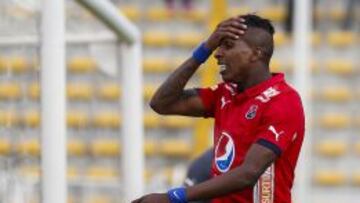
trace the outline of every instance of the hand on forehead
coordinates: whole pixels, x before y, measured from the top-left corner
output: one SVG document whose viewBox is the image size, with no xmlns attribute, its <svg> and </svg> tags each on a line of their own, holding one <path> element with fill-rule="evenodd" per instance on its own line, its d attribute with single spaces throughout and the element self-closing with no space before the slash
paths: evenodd
<svg viewBox="0 0 360 203">
<path fill-rule="evenodd" d="M 236 39 L 237 39 L 242 35 L 244 34 L 247 28 L 247 25 L 245 24 L 245 20 L 239 16 L 237 17 L 233 17 L 225 20 L 220 23 L 217 28 L 221 31 L 227 32 L 231 33 L 231 38 Z"/>
<path fill-rule="evenodd" d="M 264 30 L 260 28 L 249 26 L 247 24 L 245 18 L 244 19 L 241 15 L 239 16 L 233 17 L 226 20 L 221 23 L 225 26 L 229 26 L 232 31 L 233 29 L 233 33 L 237 35 L 237 37 L 226 37 L 226 40 L 234 41 L 241 38 L 241 39 L 245 41 L 251 46 L 267 46 L 271 43 L 272 39 L 272 37 L 269 33 Z"/>
</svg>

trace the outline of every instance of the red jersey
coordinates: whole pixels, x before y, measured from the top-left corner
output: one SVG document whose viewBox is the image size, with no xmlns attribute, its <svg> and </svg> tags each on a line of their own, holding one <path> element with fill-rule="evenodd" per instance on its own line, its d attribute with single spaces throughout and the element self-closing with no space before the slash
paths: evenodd
<svg viewBox="0 0 360 203">
<path fill-rule="evenodd" d="M 291 203 L 291 190 L 294 178 L 294 172 L 304 136 L 304 114 L 301 100 L 297 92 L 284 81 L 284 74 L 274 74 L 273 77 L 257 85 L 247 89 L 243 92 L 238 92 L 235 84 L 229 83 L 222 83 L 214 87 L 210 88 L 199 89 L 199 93 L 207 112 L 207 116 L 215 118 L 214 131 L 214 158 L 212 164 L 212 173 L 214 177 L 241 165 L 249 148 L 252 144 L 257 143 L 270 149 L 279 156 L 277 159 L 264 173 L 259 179 L 256 185 L 245 189 L 239 192 L 219 198 L 213 200 L 213 203 Z"/>
</svg>

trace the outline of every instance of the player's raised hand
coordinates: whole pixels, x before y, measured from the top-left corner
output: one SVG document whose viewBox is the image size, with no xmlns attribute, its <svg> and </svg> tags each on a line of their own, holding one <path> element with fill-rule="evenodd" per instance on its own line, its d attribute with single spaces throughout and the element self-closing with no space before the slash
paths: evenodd
<svg viewBox="0 0 360 203">
<path fill-rule="evenodd" d="M 225 20 L 218 24 L 216 28 L 210 36 L 205 43 L 206 47 L 212 50 L 215 50 L 220 44 L 222 39 L 228 37 L 228 38 L 237 39 L 242 35 L 244 34 L 247 28 L 245 21 L 241 16 L 236 16 L 238 17 L 233 17 L 229 19 Z"/>
<path fill-rule="evenodd" d="M 133 201 L 131 202 L 134 203 L 170 203 L 169 199 L 166 193 L 154 193 L 152 194 L 146 195 L 140 198 Z"/>
</svg>

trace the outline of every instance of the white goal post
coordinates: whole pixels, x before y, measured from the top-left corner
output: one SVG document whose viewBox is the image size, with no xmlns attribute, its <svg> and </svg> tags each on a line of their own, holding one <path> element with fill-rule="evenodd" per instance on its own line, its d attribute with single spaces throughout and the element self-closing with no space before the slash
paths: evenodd
<svg viewBox="0 0 360 203">
<path fill-rule="evenodd" d="M 294 69 L 294 83 L 298 91 L 301 96 L 305 112 L 306 124 L 305 130 L 306 128 L 303 144 L 296 171 L 296 175 L 294 191 L 294 198 L 295 202 L 312 202 L 310 191 L 311 182 L 310 180 L 311 162 L 312 164 L 311 155 L 311 146 L 312 144 L 310 135 L 312 136 L 310 127 L 307 127 L 311 118 L 311 102 L 309 99 L 309 89 L 311 89 L 311 80 L 310 63 L 312 50 L 310 41 L 311 37 L 312 27 L 313 4 L 312 0 L 300 0 L 294 2 L 294 17 L 293 21 L 294 29 L 294 39 L 293 43 L 294 61 L 295 66 Z"/>
<path fill-rule="evenodd" d="M 143 125 L 142 85 L 141 48 L 141 35 L 139 30 L 124 16 L 120 12 L 109 0 L 76 0 L 82 5 L 94 14 L 100 20 L 113 30 L 122 43 L 120 47 L 122 56 L 121 58 L 122 64 L 121 78 L 122 82 L 122 112 L 123 116 L 122 141 L 122 179 L 124 196 L 123 198 L 124 202 L 129 202 L 143 193 L 144 187 L 144 169 L 143 136 L 144 132 Z"/>
<path fill-rule="evenodd" d="M 65 1 L 61 0 L 44 0 L 42 9 L 41 62 L 41 88 L 42 98 L 41 102 L 42 130 L 41 142 L 42 148 L 42 159 L 41 168 L 43 173 L 42 182 L 42 203 L 65 203 L 67 195 L 66 168 L 66 125 L 65 121 L 66 105 L 66 97 L 65 90 L 66 78 L 65 55 L 65 22 L 64 5 Z M 144 132 L 143 125 L 142 87 L 141 48 L 141 35 L 139 30 L 125 17 L 120 12 L 109 0 L 76 0 L 83 6 L 92 12 L 95 16 L 109 27 L 117 35 L 121 52 L 121 66 L 122 94 L 122 112 L 123 116 L 122 141 L 122 180 L 124 192 L 123 198 L 124 202 L 129 202 L 143 193 L 144 189 L 144 164 L 143 141 Z"/>
<path fill-rule="evenodd" d="M 41 191 L 41 198 L 43 203 L 65 203 L 67 200 L 67 188 L 66 171 L 67 167 L 66 152 L 66 124 L 65 120 L 66 108 L 66 94 L 65 90 L 66 80 L 65 53 L 65 29 L 64 0 L 44 0 L 42 5 L 41 38 L 40 36 L 41 52 L 41 59 L 40 63 L 41 67 L 41 170 L 42 174 Z"/>
</svg>

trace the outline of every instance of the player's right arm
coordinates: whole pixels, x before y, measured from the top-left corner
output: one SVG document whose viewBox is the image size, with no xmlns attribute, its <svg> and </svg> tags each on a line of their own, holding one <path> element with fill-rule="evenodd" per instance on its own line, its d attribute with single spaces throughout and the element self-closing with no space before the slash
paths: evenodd
<svg viewBox="0 0 360 203">
<path fill-rule="evenodd" d="M 176 69 L 158 89 L 150 101 L 150 105 L 153 110 L 160 114 L 186 115 L 187 116 L 205 116 L 206 110 L 196 89 L 184 89 L 185 86 L 194 73 L 195 73 L 201 64 L 192 57 L 191 57 Z M 205 43 L 206 48 L 212 51 L 216 49 L 224 38 L 228 37 L 236 39 L 245 32 L 246 26 L 243 19 L 239 17 L 231 18 L 220 23 Z"/>
<path fill-rule="evenodd" d="M 193 116 L 201 116 L 205 113 L 205 109 L 199 96 L 196 90 L 192 89 L 184 90 L 185 85 L 201 64 L 192 58 L 189 58 L 178 68 L 174 71 L 158 89 L 150 101 L 150 105 L 153 110 L 160 114 L 175 114 Z"/>
</svg>

